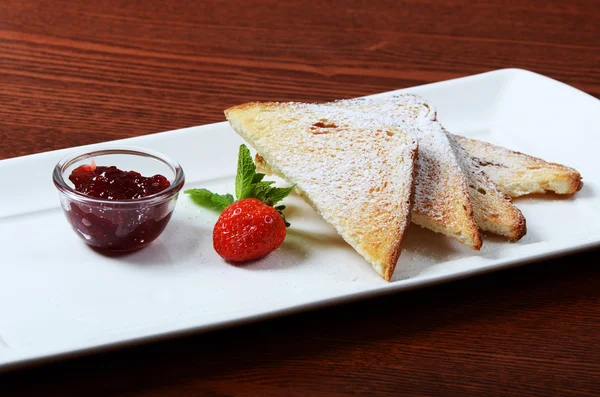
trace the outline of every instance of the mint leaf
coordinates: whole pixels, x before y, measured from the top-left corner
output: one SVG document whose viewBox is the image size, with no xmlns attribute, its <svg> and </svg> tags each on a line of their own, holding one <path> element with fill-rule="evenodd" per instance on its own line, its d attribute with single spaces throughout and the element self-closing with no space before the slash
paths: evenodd
<svg viewBox="0 0 600 397">
<path fill-rule="evenodd" d="M 213 194 L 212 198 L 211 196 L 211 201 L 216 205 L 222 210 L 223 210 L 227 207 L 234 202 L 234 197 L 230 194 L 226 194 L 222 195 L 218 194 Z"/>
<path fill-rule="evenodd" d="M 189 189 L 184 191 L 184 193 L 190 195 L 191 200 L 195 203 L 201 206 L 206 207 L 210 207 L 214 205 L 211 199 L 213 193 L 205 189 Z"/>
<path fill-rule="evenodd" d="M 271 189 L 270 185 L 274 184 L 276 182 L 272 181 L 262 181 L 260 182 L 259 182 L 253 186 L 253 190 L 251 196 L 252 197 L 256 198 L 264 202 L 266 198 L 268 193 Z"/>
<path fill-rule="evenodd" d="M 261 181 L 265 176 L 265 174 L 263 173 L 256 173 L 253 178 L 252 183 L 257 183 Z"/>
<path fill-rule="evenodd" d="M 295 187 L 295 185 L 289 187 L 283 188 L 272 187 L 267 193 L 265 199 L 269 201 L 271 205 L 273 205 L 284 199 L 286 197 L 292 192 Z"/>
<path fill-rule="evenodd" d="M 248 148 L 242 144 L 239 149 L 238 158 L 238 164 L 235 185 L 235 194 L 238 201 L 249 197 L 253 189 L 253 183 L 256 173 L 256 168 Z"/>
<path fill-rule="evenodd" d="M 189 195 L 193 202 L 202 207 L 221 212 L 223 210 L 235 200 L 231 194 L 226 194 L 222 195 L 211 192 L 206 189 L 189 189 L 184 191 L 184 193 Z"/>
</svg>

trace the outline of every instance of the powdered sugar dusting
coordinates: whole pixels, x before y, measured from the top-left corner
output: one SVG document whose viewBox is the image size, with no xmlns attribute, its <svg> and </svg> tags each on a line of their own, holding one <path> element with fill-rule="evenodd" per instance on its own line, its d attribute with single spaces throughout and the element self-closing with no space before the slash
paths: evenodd
<svg viewBox="0 0 600 397">
<path fill-rule="evenodd" d="M 229 113 L 228 118 L 234 129 L 250 142 L 275 172 L 283 175 L 291 182 L 297 184 L 298 189 L 328 223 L 334 226 L 343 238 L 368 260 L 381 275 L 388 272 L 390 266 L 394 266 L 408 218 L 413 180 L 413 172 L 416 142 L 392 119 L 324 105 L 296 103 L 277 103 L 242 106 L 243 114 L 236 115 L 235 111 Z"/>
<path fill-rule="evenodd" d="M 434 106 L 418 95 L 407 94 L 384 98 L 362 99 L 333 102 L 339 106 L 381 114 L 392 117 L 399 123 L 407 123 L 415 126 L 418 132 L 419 155 L 417 163 L 417 174 L 415 180 L 415 204 L 413 212 L 413 219 L 415 223 L 457 238 L 461 242 L 473 246 L 481 238 L 476 234 L 477 228 L 515 239 L 522 233 L 524 222 L 522 214 L 500 191 L 488 177 L 478 163 L 437 120 Z"/>
<path fill-rule="evenodd" d="M 468 244 L 473 238 L 476 228 L 472 215 L 472 207 L 468 196 L 467 185 L 458 160 L 451 146 L 450 138 L 436 118 L 435 108 L 424 99 L 416 95 L 407 94 L 384 98 L 374 98 L 336 101 L 330 105 L 391 117 L 401 127 L 416 134 L 419 150 L 415 183 L 414 210 L 415 216 L 414 221 L 420 224 L 420 220 L 426 219 L 423 225 L 434 227 L 436 231 L 456 237 Z M 414 129 L 406 126 L 414 126 Z"/>
</svg>

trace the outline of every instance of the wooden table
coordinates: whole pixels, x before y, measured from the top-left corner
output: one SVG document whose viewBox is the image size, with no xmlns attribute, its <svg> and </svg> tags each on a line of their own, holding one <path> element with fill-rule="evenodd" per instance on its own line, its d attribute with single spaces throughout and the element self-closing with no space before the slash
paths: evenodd
<svg viewBox="0 0 600 397">
<path fill-rule="evenodd" d="M 218 1 L 1 0 L 0 5 L 0 159 L 73 146 L 222 121 L 224 108 L 249 100 L 293 100 L 318 101 L 359 96 L 453 78 L 505 67 L 519 67 L 542 73 L 600 97 L 600 14 L 598 0 L 564 1 L 557 5 L 542 0 L 466 1 L 278 1 L 272 0 Z M 600 395 L 600 254 L 599 250 L 431 288 L 317 311 L 216 332 L 47 365 L 0 376 L 0 394 L 158 396 L 339 396 L 349 394 L 382 395 Z"/>
</svg>

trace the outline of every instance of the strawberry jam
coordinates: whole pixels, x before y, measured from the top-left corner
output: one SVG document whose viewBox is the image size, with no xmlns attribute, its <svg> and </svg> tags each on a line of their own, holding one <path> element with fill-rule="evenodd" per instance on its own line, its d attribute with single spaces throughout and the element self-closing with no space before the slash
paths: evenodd
<svg viewBox="0 0 600 397">
<path fill-rule="evenodd" d="M 146 178 L 136 171 L 123 171 L 113 166 L 98 166 L 93 164 L 80 166 L 70 173 L 69 179 L 74 185 L 76 191 L 100 201 L 72 200 L 65 209 L 67 217 L 75 231 L 90 245 L 99 249 L 110 251 L 131 251 L 144 247 L 160 235 L 169 221 L 176 201 L 176 192 L 170 197 L 149 201 L 139 200 L 167 189 L 171 184 L 162 174 Z M 132 200 L 125 203 L 121 200 Z"/>
<path fill-rule="evenodd" d="M 93 164 L 80 166 L 73 171 L 69 177 L 70 181 L 75 185 L 75 190 L 81 193 L 97 198 L 111 200 L 139 199 L 157 193 L 169 187 L 170 183 L 163 175 L 157 175 L 150 177 L 143 177 L 140 173 L 133 171 L 123 171 L 114 166 L 97 166 Z"/>
</svg>

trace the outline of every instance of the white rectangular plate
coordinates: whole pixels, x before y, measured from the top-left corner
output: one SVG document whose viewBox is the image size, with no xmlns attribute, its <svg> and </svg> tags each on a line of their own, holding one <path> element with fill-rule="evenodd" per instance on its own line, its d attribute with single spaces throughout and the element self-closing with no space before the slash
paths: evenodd
<svg viewBox="0 0 600 397">
<path fill-rule="evenodd" d="M 387 283 L 297 196 L 287 199 L 290 227 L 285 244 L 271 256 L 250 265 L 235 267 L 224 262 L 213 252 L 211 235 L 216 215 L 193 205 L 187 196 L 180 195 L 175 214 L 163 235 L 150 246 L 138 252 L 117 258 L 101 256 L 82 243 L 66 223 L 50 175 L 54 164 L 71 150 L 63 150 L 1 161 L 0 226 L 0 370 L 47 359 L 196 331 L 204 331 L 335 303 L 430 285 L 591 247 L 600 244 L 600 174 L 597 167 L 600 130 L 600 101 L 560 82 L 526 71 L 509 69 L 403 90 L 423 95 L 437 105 L 441 122 L 452 132 L 485 140 L 577 168 L 584 175 L 585 186 L 574 198 L 540 197 L 515 200 L 527 218 L 528 234 L 518 243 L 507 243 L 498 238 L 486 238 L 481 252 L 474 252 L 452 240 L 416 227 L 411 227 L 392 282 Z M 225 122 L 124 140 L 124 144 L 149 147 L 179 160 L 187 175 L 186 188 L 204 187 L 221 192 L 232 191 L 239 138 Z"/>
</svg>

